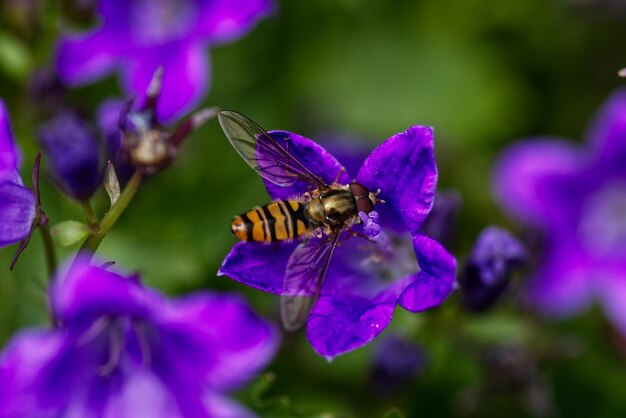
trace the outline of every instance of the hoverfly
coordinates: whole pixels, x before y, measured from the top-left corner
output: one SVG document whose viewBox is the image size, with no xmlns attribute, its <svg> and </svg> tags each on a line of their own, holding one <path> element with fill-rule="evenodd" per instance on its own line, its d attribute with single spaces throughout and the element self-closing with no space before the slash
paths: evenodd
<svg viewBox="0 0 626 418">
<path fill-rule="evenodd" d="M 336 180 L 330 184 L 314 173 L 289 150 L 289 142 L 285 141 L 284 145 L 254 122 L 245 116 L 233 111 L 223 111 L 218 114 L 219 122 L 228 139 L 240 156 L 258 173 L 266 180 L 282 187 L 289 187 L 300 181 L 309 185 L 309 191 L 302 196 L 297 196 L 287 200 L 276 200 L 264 206 L 258 206 L 234 218 L 231 223 L 231 231 L 239 240 L 266 243 L 297 240 L 301 241 L 289 258 L 285 274 L 284 291 L 285 295 L 281 296 L 281 318 L 284 328 L 289 331 L 296 331 L 304 325 L 311 309 L 319 296 L 333 253 L 339 242 L 340 234 L 361 221 L 358 215 L 360 211 L 369 214 L 378 202 L 377 193 L 371 192 L 363 185 L 354 181 L 348 184 L 338 184 L 339 175 L 346 170 L 341 170 Z"/>
</svg>

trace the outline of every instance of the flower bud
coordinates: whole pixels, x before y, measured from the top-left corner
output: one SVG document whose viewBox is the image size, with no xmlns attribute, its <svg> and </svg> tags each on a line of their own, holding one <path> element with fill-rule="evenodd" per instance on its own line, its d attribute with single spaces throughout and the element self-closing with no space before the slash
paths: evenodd
<svg viewBox="0 0 626 418">
<path fill-rule="evenodd" d="M 508 286 L 511 273 L 514 268 L 522 265 L 526 259 L 526 250 L 520 242 L 505 229 L 492 226 L 487 228 L 480 234 L 468 259 L 459 280 L 462 291 L 463 305 L 470 311 L 482 311 L 491 307 Z"/>
<path fill-rule="evenodd" d="M 163 69 L 159 68 L 155 73 L 146 93 L 146 97 L 142 106 L 137 110 L 132 109 L 133 102 L 129 102 L 117 118 L 117 127 L 110 126 L 114 122 L 110 115 L 111 109 L 114 109 L 114 104 L 109 105 L 107 109 L 103 109 L 100 118 L 103 130 L 106 134 L 112 150 L 116 149 L 116 142 L 120 140 L 119 149 L 122 157 L 125 162 L 147 173 L 153 173 L 158 172 L 169 166 L 175 158 L 182 143 L 190 133 L 217 114 L 217 109 L 209 108 L 198 111 L 184 119 L 173 129 L 162 125 L 157 117 L 157 107 L 162 85 Z M 114 132 L 121 132 L 121 136 L 116 136 Z M 108 111 L 109 117 L 105 116 Z"/>
<path fill-rule="evenodd" d="M 88 199 L 102 183 L 102 169 L 100 161 L 99 145 L 95 134 L 90 125 L 75 113 L 70 111 L 64 111 L 50 121 L 42 125 L 38 130 L 38 137 L 41 146 L 47 155 L 47 163 L 49 171 L 62 189 L 69 195 L 78 200 Z"/>
</svg>

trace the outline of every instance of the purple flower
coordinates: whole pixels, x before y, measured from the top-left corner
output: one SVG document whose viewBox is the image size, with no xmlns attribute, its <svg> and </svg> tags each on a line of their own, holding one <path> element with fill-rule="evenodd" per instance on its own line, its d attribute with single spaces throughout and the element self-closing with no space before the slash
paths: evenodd
<svg viewBox="0 0 626 418">
<path fill-rule="evenodd" d="M 306 330 L 310 342 L 318 353 L 329 358 L 360 347 L 372 340 L 390 323 L 396 303 L 413 313 L 439 306 L 452 291 L 454 282 L 455 260 L 438 242 L 419 233 L 420 226 L 431 210 L 436 186 L 437 174 L 433 148 L 433 131 L 431 127 L 415 126 L 406 131 L 395 135 L 379 146 L 364 160 L 355 179 L 370 190 L 381 190 L 379 197 L 387 203 L 377 205 L 378 219 L 381 229 L 377 237 L 369 241 L 361 238 L 351 238 L 339 246 L 336 250 L 319 297 L 308 318 Z M 261 290 L 277 294 L 284 294 L 284 278 L 287 262 L 297 243 L 281 243 L 273 246 L 250 242 L 240 242 L 234 246 L 222 265 L 219 273 Z M 272 131 L 274 138 L 289 139 L 289 149 L 310 169 L 330 184 L 341 174 L 338 180 L 346 185 L 353 179 L 336 159 L 319 145 L 299 135 L 283 131 Z M 282 187 L 266 182 L 266 187 L 272 199 L 283 199 L 302 194 L 308 187 L 300 181 L 289 187 Z"/>
<path fill-rule="evenodd" d="M 0 99 L 0 246 L 6 246 L 21 241 L 29 236 L 37 213 L 37 208 L 35 197 L 31 190 L 23 186 L 22 180 L 19 173 L 20 161 L 20 156 L 11 131 L 8 112 L 2 99 Z"/>
<path fill-rule="evenodd" d="M 235 40 L 243 36 L 260 20 L 273 12 L 274 6 L 272 0 L 132 0 L 128 1 L 100 0 L 98 10 L 101 23 L 97 28 L 89 32 L 65 36 L 59 43 L 56 64 L 58 73 L 64 82 L 73 86 L 88 84 L 113 72 L 119 72 L 124 90 L 130 95 L 141 96 L 147 89 L 153 74 L 159 66 L 164 67 L 165 87 L 163 93 L 163 104 L 159 109 L 159 116 L 168 121 L 196 106 L 205 96 L 209 87 L 210 71 L 206 49 L 210 45 L 217 45 Z"/>
<path fill-rule="evenodd" d="M 81 200 L 89 199 L 102 183 L 103 170 L 100 158 L 100 146 L 94 130 L 87 122 L 72 111 L 63 111 L 53 119 L 40 126 L 37 133 L 40 145 L 46 153 L 48 166 L 54 179 L 65 192 L 76 199 Z"/>
<path fill-rule="evenodd" d="M 95 417 L 249 417 L 251 413 L 228 399 L 225 394 L 250 379 L 273 357 L 277 344 L 277 335 L 274 328 L 257 317 L 239 297 L 200 293 L 174 300 L 168 300 L 158 293 L 142 286 L 136 276 L 128 276 L 92 265 L 81 255 L 65 272 L 57 275 L 50 290 L 50 302 L 57 327 L 49 330 L 27 330 L 19 334 L 9 343 L 0 356 L 0 418 L 62 416 Z"/>
<path fill-rule="evenodd" d="M 482 311 L 491 307 L 508 286 L 511 273 L 514 268 L 520 266 L 526 259 L 526 251 L 522 244 L 506 230 L 491 225 L 480 233 L 458 281 L 461 287 L 464 307 L 472 311 Z"/>
<path fill-rule="evenodd" d="M 530 298 L 546 313 L 560 316 L 574 314 L 586 308 L 593 301 L 599 301 L 617 329 L 626 334 L 626 234 L 626 90 L 619 90 L 610 97 L 591 126 L 586 147 L 579 147 L 570 142 L 555 138 L 536 138 L 524 140 L 514 144 L 505 151 L 498 162 L 494 175 L 495 192 L 501 203 L 512 215 L 544 232 L 545 248 L 540 267 L 530 285 Z"/>
</svg>

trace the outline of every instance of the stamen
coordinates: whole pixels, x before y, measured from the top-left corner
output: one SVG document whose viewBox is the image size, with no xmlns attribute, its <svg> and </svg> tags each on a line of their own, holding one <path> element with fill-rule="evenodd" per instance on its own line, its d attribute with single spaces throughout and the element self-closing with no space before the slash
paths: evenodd
<svg viewBox="0 0 626 418">
<path fill-rule="evenodd" d="M 79 338 L 76 345 L 80 346 L 84 345 L 92 341 L 100 335 L 112 322 L 112 318 L 107 316 L 103 316 L 96 320 Z"/>
<path fill-rule="evenodd" d="M 137 321 L 133 321 L 132 325 L 135 331 L 139 345 L 141 354 L 142 362 L 142 366 L 148 366 L 151 364 L 152 360 L 151 352 L 145 325 L 144 323 Z"/>
<path fill-rule="evenodd" d="M 125 341 L 121 327 L 117 323 L 111 324 L 111 329 L 108 335 L 109 337 L 109 356 L 107 362 L 100 367 L 98 374 L 101 376 L 108 376 L 115 370 L 121 359 L 125 345 Z"/>
</svg>

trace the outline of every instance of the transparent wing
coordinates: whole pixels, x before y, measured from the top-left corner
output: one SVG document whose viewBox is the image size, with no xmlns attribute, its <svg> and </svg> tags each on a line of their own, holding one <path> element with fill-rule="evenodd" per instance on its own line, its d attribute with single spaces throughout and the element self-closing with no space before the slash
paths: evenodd
<svg viewBox="0 0 626 418">
<path fill-rule="evenodd" d="M 235 149 L 249 165 L 265 179 L 280 186 L 286 187 L 292 185 L 298 180 L 306 182 L 316 187 L 326 186 L 324 180 L 312 172 L 291 153 L 257 124 L 242 114 L 232 111 L 221 111 L 218 115 L 219 122 L 228 139 Z"/>
<path fill-rule="evenodd" d="M 310 311 L 318 298 L 333 254 L 338 242 L 339 236 L 338 232 L 327 236 L 323 239 L 310 239 L 301 243 L 294 251 L 288 262 L 285 275 L 285 294 L 281 298 L 281 318 L 283 326 L 287 331 L 296 331 L 304 326 Z"/>
</svg>

